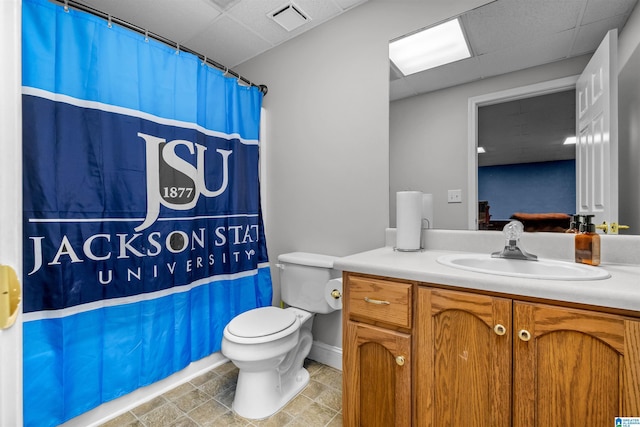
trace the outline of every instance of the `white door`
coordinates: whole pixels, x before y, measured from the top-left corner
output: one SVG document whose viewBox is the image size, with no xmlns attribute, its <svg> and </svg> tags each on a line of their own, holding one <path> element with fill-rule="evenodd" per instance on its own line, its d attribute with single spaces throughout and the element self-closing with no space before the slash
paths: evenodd
<svg viewBox="0 0 640 427">
<path fill-rule="evenodd" d="M 11 266 L 17 273 L 18 278 L 22 278 L 22 229 L 21 120 L 21 0 L 0 0 L 0 57 L 3 65 L 0 69 L 0 142 L 3 151 L 0 157 L 0 227 L 0 264 Z M 22 409 L 22 317 L 19 313 L 16 323 L 8 329 L 0 329 L 0 426 L 19 427 L 23 424 Z"/>
<path fill-rule="evenodd" d="M 578 80 L 576 86 L 576 133 L 577 137 L 576 154 L 576 211 L 580 214 L 595 214 L 593 222 L 598 225 L 604 222 L 608 224 L 618 223 L 618 77 L 617 54 L 617 29 L 608 32 Z"/>
</svg>

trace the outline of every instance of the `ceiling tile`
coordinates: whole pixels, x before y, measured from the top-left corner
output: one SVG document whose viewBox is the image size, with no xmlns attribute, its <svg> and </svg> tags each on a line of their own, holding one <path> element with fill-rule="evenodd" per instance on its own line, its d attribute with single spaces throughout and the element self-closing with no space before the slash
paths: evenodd
<svg viewBox="0 0 640 427">
<path fill-rule="evenodd" d="M 368 0 L 335 0 L 338 6 L 344 10 L 354 7 Z"/>
<path fill-rule="evenodd" d="M 294 0 L 293 2 L 302 8 L 306 13 L 310 14 L 315 21 L 323 22 L 338 15 L 342 10 L 332 1 L 303 0 Z"/>
<path fill-rule="evenodd" d="M 586 9 L 581 23 L 586 24 L 601 20 L 606 17 L 611 17 L 616 15 L 620 15 L 630 13 L 638 0 L 609 0 L 605 1 L 588 1 Z"/>
<path fill-rule="evenodd" d="M 214 60 L 231 68 L 246 60 L 259 54 L 271 47 L 266 41 L 253 33 L 246 31 L 246 29 L 228 16 L 223 16 L 215 21 L 215 25 L 209 26 L 192 38 L 183 44 L 189 48 Z"/>
<path fill-rule="evenodd" d="M 225 11 L 226 10 L 241 0 L 203 0 L 205 1 L 209 1 L 215 3 L 215 4 L 221 11 Z"/>
<path fill-rule="evenodd" d="M 480 55 L 500 50 L 512 45 L 524 43 L 551 33 L 558 33 L 575 27 L 586 0 L 549 1 L 541 0 L 511 0 L 509 1 L 498 1 L 471 11 L 463 17 L 463 22 L 473 50 L 475 54 Z"/>
<path fill-rule="evenodd" d="M 575 29 L 567 31 L 540 38 L 529 43 L 517 45 L 498 51 L 479 56 L 478 58 L 481 66 L 481 73 L 483 77 L 493 76 L 527 68 L 560 60 L 566 58 L 573 43 Z"/>
<path fill-rule="evenodd" d="M 571 52 L 572 56 L 575 56 L 593 51 L 593 46 L 598 46 L 601 42 L 606 34 L 610 29 L 617 28 L 619 33 L 626 20 L 626 16 L 622 15 L 618 15 L 608 19 L 599 20 L 593 23 L 580 27 L 574 46 Z"/>
<path fill-rule="evenodd" d="M 122 19 L 130 23 L 175 42 L 183 43 L 221 14 L 213 5 L 206 0 L 190 0 L 186 1 L 172 0 L 82 0 L 81 2 L 90 6 L 100 11 Z"/>
</svg>

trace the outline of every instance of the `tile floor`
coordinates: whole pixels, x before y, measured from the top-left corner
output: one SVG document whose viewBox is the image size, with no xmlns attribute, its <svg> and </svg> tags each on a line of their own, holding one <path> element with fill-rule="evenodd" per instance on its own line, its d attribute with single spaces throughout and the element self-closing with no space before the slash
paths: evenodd
<svg viewBox="0 0 640 427">
<path fill-rule="evenodd" d="M 342 375 L 340 371 L 328 366 L 307 359 L 304 363 L 310 374 L 310 381 L 306 388 L 279 412 L 267 419 L 257 421 L 245 419 L 234 414 L 231 410 L 238 370 L 231 362 L 227 363 L 168 392 L 102 425 L 101 427 L 226 427 L 236 426 L 251 427 L 295 427 L 299 426 L 310 427 L 333 427 L 342 426 Z"/>
</svg>

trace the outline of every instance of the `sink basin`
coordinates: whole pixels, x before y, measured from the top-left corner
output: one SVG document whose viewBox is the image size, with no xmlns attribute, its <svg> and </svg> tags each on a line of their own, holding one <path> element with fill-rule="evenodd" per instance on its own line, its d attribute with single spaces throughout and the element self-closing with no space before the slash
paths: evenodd
<svg viewBox="0 0 640 427">
<path fill-rule="evenodd" d="M 480 254 L 469 253 L 465 254 L 458 254 L 444 255 L 437 258 L 437 262 L 450 267 L 482 273 L 515 277 L 548 280 L 599 280 L 609 278 L 610 274 L 603 268 L 576 263 L 545 259 L 534 261 L 499 258 L 493 258 L 488 254 Z"/>
</svg>

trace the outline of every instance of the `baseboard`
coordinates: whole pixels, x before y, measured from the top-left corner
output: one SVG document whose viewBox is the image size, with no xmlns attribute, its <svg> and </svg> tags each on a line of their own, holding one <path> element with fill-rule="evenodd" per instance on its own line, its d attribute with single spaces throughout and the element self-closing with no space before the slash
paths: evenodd
<svg viewBox="0 0 640 427">
<path fill-rule="evenodd" d="M 313 360 L 332 367 L 341 371 L 342 371 L 342 348 L 328 345 L 318 341 L 313 341 L 313 343 L 308 357 Z"/>
<path fill-rule="evenodd" d="M 148 401 L 221 365 L 229 361 L 219 352 L 218 352 L 192 363 L 181 371 L 177 372 L 166 378 L 148 386 L 140 388 L 130 393 L 119 398 L 105 403 L 60 425 L 59 427 L 89 427 L 98 426 Z"/>
</svg>

